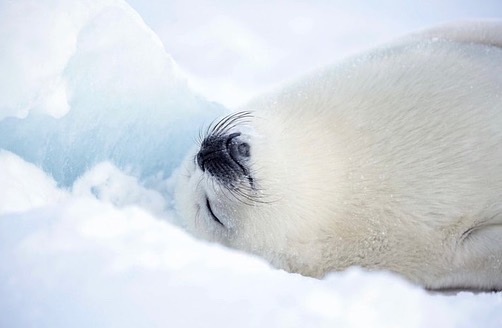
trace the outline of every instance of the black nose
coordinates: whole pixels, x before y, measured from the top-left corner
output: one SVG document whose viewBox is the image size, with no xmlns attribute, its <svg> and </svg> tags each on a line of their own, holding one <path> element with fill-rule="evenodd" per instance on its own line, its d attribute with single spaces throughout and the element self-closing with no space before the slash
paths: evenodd
<svg viewBox="0 0 502 328">
<path fill-rule="evenodd" d="M 226 135 L 212 135 L 204 139 L 197 155 L 197 162 L 202 171 L 207 171 L 213 176 L 226 183 L 229 183 L 243 176 L 248 177 L 247 160 L 250 156 L 250 145 L 238 138 L 242 134 L 237 132 Z"/>
</svg>

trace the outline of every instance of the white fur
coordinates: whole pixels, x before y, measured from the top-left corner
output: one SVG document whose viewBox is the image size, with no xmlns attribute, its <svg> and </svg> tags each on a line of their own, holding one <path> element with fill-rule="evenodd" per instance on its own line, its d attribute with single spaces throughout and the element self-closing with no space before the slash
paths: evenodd
<svg viewBox="0 0 502 328">
<path fill-rule="evenodd" d="M 178 188 L 178 204 L 189 230 L 201 237 L 261 255 L 281 269 L 321 278 L 327 272 L 357 265 L 373 270 L 390 270 L 429 288 L 463 288 L 502 289 L 502 23 L 486 22 L 441 27 L 423 32 L 349 60 L 337 66 L 313 74 L 286 88 L 250 104 L 254 117 L 246 127 L 254 131 L 247 134 L 251 147 L 251 173 L 257 185 L 262 202 L 239 202 L 206 173 L 198 169 L 192 157 L 188 160 Z M 204 205 L 206 194 L 211 201 L 213 209 L 226 226 L 218 225 L 210 218 Z"/>
</svg>

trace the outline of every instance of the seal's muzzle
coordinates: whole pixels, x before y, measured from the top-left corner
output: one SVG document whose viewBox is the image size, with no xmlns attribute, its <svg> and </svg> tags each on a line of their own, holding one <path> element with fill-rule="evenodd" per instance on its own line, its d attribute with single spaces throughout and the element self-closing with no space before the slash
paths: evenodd
<svg viewBox="0 0 502 328">
<path fill-rule="evenodd" d="M 241 178 L 249 176 L 245 161 L 250 155 L 250 149 L 249 144 L 239 139 L 241 132 L 237 132 L 227 135 L 211 135 L 204 139 L 196 158 L 198 165 L 202 171 L 207 172 L 212 176 L 225 185 L 232 185 Z"/>
</svg>

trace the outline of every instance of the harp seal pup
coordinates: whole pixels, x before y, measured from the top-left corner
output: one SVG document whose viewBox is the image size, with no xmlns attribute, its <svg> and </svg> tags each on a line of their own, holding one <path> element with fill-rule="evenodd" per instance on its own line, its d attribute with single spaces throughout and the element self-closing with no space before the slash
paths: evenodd
<svg viewBox="0 0 502 328">
<path fill-rule="evenodd" d="M 423 31 L 345 61 L 339 65 L 316 72 L 282 89 L 251 103 L 244 111 L 233 114 L 210 126 L 193 154 L 189 155 L 179 179 L 176 195 L 177 205 L 187 229 L 199 237 L 262 256 L 278 268 L 314 277 L 353 266 L 395 272 L 429 289 L 459 288 L 463 289 L 502 290 L 502 22 L 490 21 L 449 25 Z"/>
</svg>

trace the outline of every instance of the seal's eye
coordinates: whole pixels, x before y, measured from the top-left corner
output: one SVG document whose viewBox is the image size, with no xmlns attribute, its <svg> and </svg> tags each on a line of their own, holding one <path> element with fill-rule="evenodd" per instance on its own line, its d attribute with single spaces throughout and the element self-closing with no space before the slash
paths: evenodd
<svg viewBox="0 0 502 328">
<path fill-rule="evenodd" d="M 208 211 L 213 219 L 215 221 L 221 225 L 224 226 L 223 224 L 214 213 L 210 205 L 209 199 L 207 197 L 206 199 L 206 207 Z"/>
</svg>

